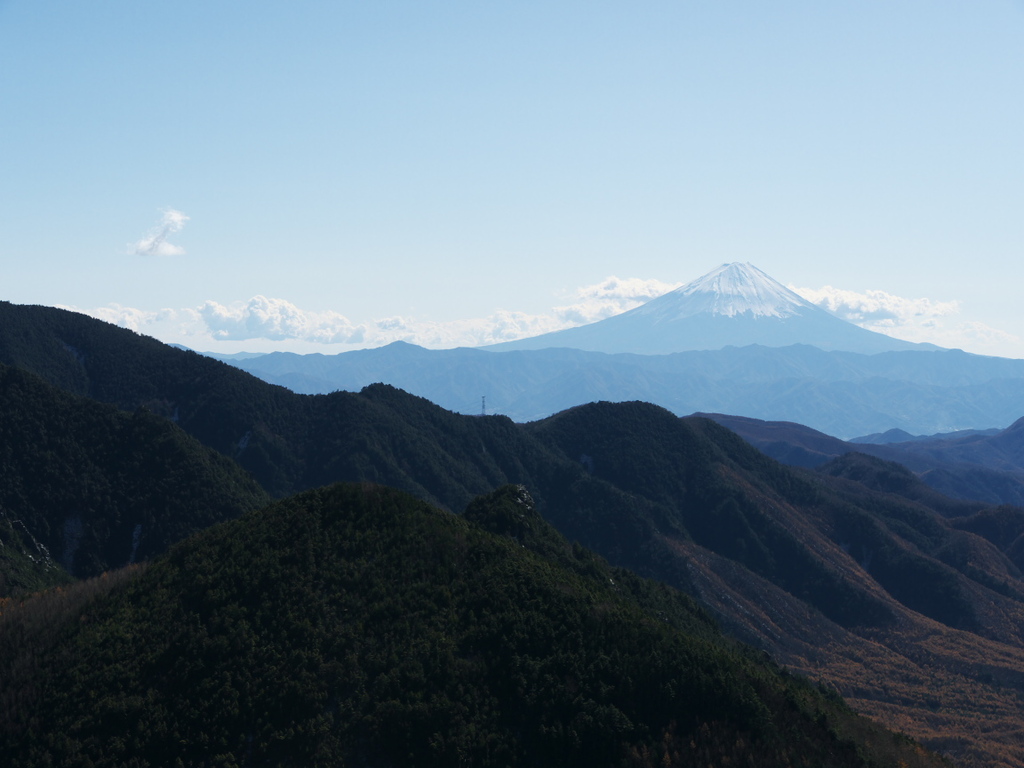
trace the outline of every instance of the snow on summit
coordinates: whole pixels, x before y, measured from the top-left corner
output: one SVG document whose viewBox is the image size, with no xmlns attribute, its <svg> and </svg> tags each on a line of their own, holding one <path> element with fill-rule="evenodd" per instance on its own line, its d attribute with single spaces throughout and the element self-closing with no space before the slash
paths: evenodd
<svg viewBox="0 0 1024 768">
<path fill-rule="evenodd" d="M 790 317 L 815 306 L 749 263 L 734 262 L 724 264 L 701 277 L 635 310 L 639 314 L 671 315 L 681 318 L 703 313 L 731 317 L 748 312 L 757 317 Z"/>
</svg>

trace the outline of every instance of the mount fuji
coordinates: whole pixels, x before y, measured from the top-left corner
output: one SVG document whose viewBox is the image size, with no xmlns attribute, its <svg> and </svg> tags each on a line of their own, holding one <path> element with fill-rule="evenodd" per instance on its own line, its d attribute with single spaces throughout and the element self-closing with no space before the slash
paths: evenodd
<svg viewBox="0 0 1024 768">
<path fill-rule="evenodd" d="M 866 354 L 894 351 L 939 349 L 934 345 L 912 343 L 867 330 L 841 319 L 804 299 L 749 263 L 735 262 L 723 265 L 692 282 L 624 313 L 587 325 L 489 346 L 488 350 L 500 351 L 563 348 L 609 353 L 664 354 L 757 344 L 769 347 L 781 347 L 802 343 L 828 351 L 842 351 Z"/>
<path fill-rule="evenodd" d="M 620 315 L 589 325 L 488 347 L 430 350 L 403 342 L 333 355 L 277 353 L 226 361 L 270 382 L 307 394 L 358 390 L 376 382 L 392 384 L 459 413 L 503 414 L 517 421 L 533 421 L 586 402 L 640 400 L 658 404 L 679 415 L 699 412 L 736 415 L 773 422 L 794 422 L 843 439 L 895 429 L 926 435 L 969 429 L 1003 428 L 1019 419 L 1024 398 L 1024 360 L 988 357 L 894 339 L 853 325 L 808 302 L 750 264 L 723 265 L 702 278 Z"/>
</svg>

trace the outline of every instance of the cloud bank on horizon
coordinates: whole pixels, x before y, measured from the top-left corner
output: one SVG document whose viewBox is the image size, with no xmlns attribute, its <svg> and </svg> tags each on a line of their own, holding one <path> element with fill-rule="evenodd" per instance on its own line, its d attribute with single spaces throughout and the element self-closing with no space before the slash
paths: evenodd
<svg viewBox="0 0 1024 768">
<path fill-rule="evenodd" d="M 960 348 L 981 353 L 995 354 L 1000 345 L 1010 345 L 1021 341 L 1018 337 L 980 322 L 960 319 L 960 302 L 955 300 L 943 302 L 924 298 L 907 298 L 894 295 L 882 290 L 869 290 L 863 293 L 826 286 L 818 289 L 791 286 L 790 288 L 809 301 L 860 327 L 912 342 L 928 342 L 949 348 Z"/>
<path fill-rule="evenodd" d="M 397 315 L 358 323 L 335 311 L 306 310 L 284 299 L 256 295 L 247 301 L 226 305 L 209 299 L 199 307 L 150 311 L 116 305 L 82 311 L 97 318 L 200 351 L 281 351 L 333 353 L 403 341 L 429 348 L 475 347 L 508 341 L 595 322 L 636 307 L 681 285 L 659 280 L 611 276 L 597 283 L 575 289 L 568 302 L 540 315 L 501 309 L 485 317 L 443 322 Z M 909 341 L 923 342 L 985 354 L 1000 354 L 1000 349 L 1021 342 L 1016 336 L 981 323 L 961 318 L 960 302 L 901 297 L 881 290 L 858 292 L 826 286 L 817 289 L 788 286 L 804 298 L 861 327 Z"/>
<path fill-rule="evenodd" d="M 239 340 L 261 339 L 280 341 L 295 339 L 322 344 L 361 344 L 366 337 L 366 325 L 353 325 L 345 316 L 333 311 L 318 312 L 306 311 L 283 299 L 270 298 L 258 295 L 243 304 L 228 307 L 213 301 L 207 301 L 198 310 L 199 318 L 215 340 Z"/>
</svg>

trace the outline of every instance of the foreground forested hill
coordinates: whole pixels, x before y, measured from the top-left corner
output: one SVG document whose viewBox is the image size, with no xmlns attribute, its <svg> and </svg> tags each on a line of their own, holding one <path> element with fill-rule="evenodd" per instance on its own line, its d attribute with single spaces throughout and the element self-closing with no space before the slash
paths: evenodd
<svg viewBox="0 0 1024 768">
<path fill-rule="evenodd" d="M 88 602 L 67 603 L 41 632 L 33 600 L 0 615 L 3 681 L 0 751 L 11 766 L 94 765 L 664 766 L 733 765 L 928 766 L 941 764 L 912 743 L 856 716 L 840 702 L 722 638 L 691 599 L 615 568 L 562 540 L 536 513 L 524 488 L 508 487 L 475 502 L 464 519 L 390 490 L 364 484 L 314 490 L 194 537 L 138 575 Z M 2 644 L 18 632 L 31 643 Z"/>
</svg>

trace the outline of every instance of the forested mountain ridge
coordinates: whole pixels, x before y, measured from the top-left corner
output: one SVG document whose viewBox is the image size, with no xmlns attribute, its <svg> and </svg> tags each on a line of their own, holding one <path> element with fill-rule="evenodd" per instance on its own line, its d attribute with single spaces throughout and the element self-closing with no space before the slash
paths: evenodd
<svg viewBox="0 0 1024 768">
<path fill-rule="evenodd" d="M 508 474 L 518 469 L 522 441 L 527 439 L 508 418 L 464 419 L 386 386 L 369 387 L 363 392 L 304 397 L 265 382 L 228 365 L 72 312 L 44 307 L 21 307 L 0 302 L 0 363 L 31 371 L 57 387 L 132 411 L 141 407 L 169 419 L 207 445 L 236 460 L 273 495 L 280 496 L 338 480 L 372 480 L 408 490 L 451 509 L 462 509 L 471 498 L 511 479 Z"/>
<path fill-rule="evenodd" d="M 166 420 L 140 408 L 131 413 L 56 389 L 32 374 L 0 364 L 0 529 L 5 545 L 0 556 L 22 553 L 30 565 L 17 568 L 10 562 L 0 569 L 0 596 L 40 585 L 26 575 L 26 567 L 45 582 L 60 577 L 61 568 L 76 576 L 89 576 L 153 556 L 190 534 L 264 504 L 269 499 L 262 489 L 232 461 L 203 445 Z"/>
<path fill-rule="evenodd" d="M 520 426 L 505 417 L 463 417 L 389 386 L 375 385 L 357 393 L 303 396 L 266 384 L 236 369 L 75 314 L 37 307 L 47 322 L 36 328 L 26 317 L 19 337 L 33 340 L 18 353 L 38 371 L 56 371 L 94 396 L 104 392 L 120 407 L 157 409 L 197 437 L 239 461 L 276 496 L 341 480 L 387 483 L 457 513 L 476 497 L 508 482 L 527 486 L 542 514 L 563 533 L 619 565 L 682 588 L 701 599 L 729 631 L 765 649 L 792 668 L 833 684 L 862 710 L 927 740 L 965 765 L 1020 766 L 1012 746 L 1022 729 L 1018 697 L 1024 689 L 1022 586 L 1012 542 L 1024 519 L 982 508 L 950 521 L 928 501 L 781 466 L 727 430 L 703 419 L 679 419 L 666 410 L 643 403 L 600 403 L 577 407 L 540 422 Z M 0 326 L 0 356 L 11 353 L 11 327 Z M 61 359 L 48 363 L 43 348 Z"/>
<path fill-rule="evenodd" d="M 930 487 L 953 498 L 996 504 L 1024 505 L 1024 418 L 1017 419 L 1005 429 L 963 434 L 937 435 L 883 443 L 846 442 L 796 423 L 772 421 L 716 413 L 703 415 L 734 431 L 760 450 L 780 461 L 795 466 L 818 467 L 837 457 L 856 452 L 899 463 L 914 471 Z"/>
<path fill-rule="evenodd" d="M 840 702 L 722 638 L 688 597 L 610 566 L 546 528 L 521 488 L 509 487 L 476 501 L 463 519 L 391 490 L 364 484 L 316 489 L 197 535 L 118 589 L 65 613 L 65 632 L 51 631 L 33 664 L 7 672 L 5 695 L 18 697 L 21 706 L 2 710 L 0 749 L 13 768 L 56 764 L 123 765 L 252 765 L 699 766 L 726 761 L 737 765 L 938 766 L 942 762 L 910 742 L 856 716 Z M 0 616 L 0 627 L 22 626 L 34 608 L 31 602 Z M 512 538 L 509 523 L 530 526 L 534 536 Z M 503 531 L 489 534 L 482 522 Z"/>
</svg>

